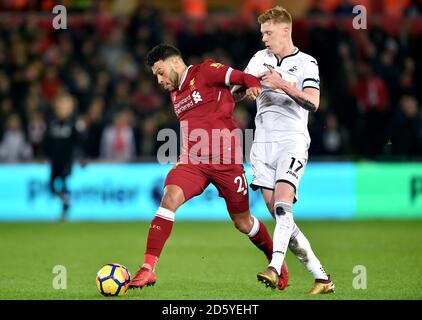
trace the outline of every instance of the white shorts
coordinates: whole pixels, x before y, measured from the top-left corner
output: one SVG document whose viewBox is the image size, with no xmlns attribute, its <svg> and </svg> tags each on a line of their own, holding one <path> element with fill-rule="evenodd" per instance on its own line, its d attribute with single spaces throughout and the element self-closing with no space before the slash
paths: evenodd
<svg viewBox="0 0 422 320">
<path fill-rule="evenodd" d="M 254 190 L 261 188 L 274 190 L 276 183 L 281 182 L 285 182 L 289 184 L 294 188 L 296 193 L 295 197 L 295 201 L 297 200 L 299 183 L 304 173 L 308 158 L 308 149 L 306 144 L 297 141 L 287 140 L 289 141 L 271 142 L 266 143 L 258 142 L 254 142 L 252 146 L 250 159 L 253 172 L 253 180 L 250 187 Z"/>
</svg>

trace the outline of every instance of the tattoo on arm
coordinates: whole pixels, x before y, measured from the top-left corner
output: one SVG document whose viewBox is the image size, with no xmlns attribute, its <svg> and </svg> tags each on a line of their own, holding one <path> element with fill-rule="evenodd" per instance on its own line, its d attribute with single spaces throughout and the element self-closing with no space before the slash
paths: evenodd
<svg viewBox="0 0 422 320">
<path fill-rule="evenodd" d="M 292 95 L 286 92 L 286 94 L 294 100 L 298 105 L 307 110 L 311 112 L 316 112 L 317 108 L 313 103 L 308 100 L 304 99 L 304 98 Z"/>
</svg>

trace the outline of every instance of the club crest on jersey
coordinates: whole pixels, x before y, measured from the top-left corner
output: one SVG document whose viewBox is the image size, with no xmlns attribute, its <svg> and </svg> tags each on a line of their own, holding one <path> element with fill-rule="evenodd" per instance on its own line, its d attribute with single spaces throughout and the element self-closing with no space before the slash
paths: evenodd
<svg viewBox="0 0 422 320">
<path fill-rule="evenodd" d="M 195 104 L 196 104 L 201 101 L 202 101 L 202 98 L 199 92 L 198 91 L 194 91 L 192 94 L 192 98 L 193 98 Z"/>
<path fill-rule="evenodd" d="M 190 90 L 192 91 L 196 90 L 195 82 L 195 78 L 192 78 L 189 83 Z"/>
<path fill-rule="evenodd" d="M 209 65 L 212 67 L 214 67 L 218 69 L 218 68 L 222 67 L 222 64 L 220 63 L 213 63 Z"/>
<path fill-rule="evenodd" d="M 288 70 L 288 72 L 292 72 L 292 73 L 297 71 L 297 66 L 294 66 Z"/>
</svg>

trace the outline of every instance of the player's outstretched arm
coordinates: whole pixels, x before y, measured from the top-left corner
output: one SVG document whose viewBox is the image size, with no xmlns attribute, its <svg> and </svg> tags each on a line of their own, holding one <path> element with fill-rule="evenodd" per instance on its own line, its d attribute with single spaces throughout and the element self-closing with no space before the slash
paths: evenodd
<svg viewBox="0 0 422 320">
<path fill-rule="evenodd" d="M 246 88 L 246 97 L 254 99 L 262 92 L 260 80 L 256 77 L 252 75 L 215 62 L 209 60 L 204 63 L 202 71 L 207 75 L 206 79 L 210 85 L 223 86 L 229 87 L 233 85 L 237 85 Z"/>
<path fill-rule="evenodd" d="M 250 74 L 237 70 L 233 69 L 230 75 L 230 84 L 238 85 L 238 86 L 246 88 L 245 97 L 254 100 L 257 98 L 262 91 L 261 84 L 258 78 Z"/>
<path fill-rule="evenodd" d="M 264 87 L 265 85 L 272 89 L 281 89 L 300 106 L 305 109 L 309 111 L 314 112 L 318 109 L 320 97 L 320 93 L 318 89 L 309 87 L 301 91 L 282 78 L 282 76 L 272 68 L 269 68 L 269 70 L 262 78 Z"/>
</svg>

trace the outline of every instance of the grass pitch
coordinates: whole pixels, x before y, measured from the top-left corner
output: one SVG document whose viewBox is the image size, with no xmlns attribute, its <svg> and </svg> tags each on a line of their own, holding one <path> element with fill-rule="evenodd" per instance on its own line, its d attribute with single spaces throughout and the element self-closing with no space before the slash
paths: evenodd
<svg viewBox="0 0 422 320">
<path fill-rule="evenodd" d="M 289 287 L 283 292 L 266 288 L 256 280 L 256 273 L 265 269 L 267 264 L 263 254 L 254 247 L 247 237 L 234 229 L 231 222 L 192 222 L 176 221 L 172 234 L 164 249 L 157 268 L 158 280 L 156 286 L 128 292 L 124 297 L 106 298 L 101 296 L 95 286 L 96 272 L 106 263 L 115 262 L 127 265 L 133 276 L 143 259 L 148 223 L 66 223 L 0 224 L 0 299 L 124 299 L 159 300 L 228 299 L 232 300 L 342 299 L 422 299 L 422 221 L 365 221 L 331 222 L 327 221 L 305 222 L 298 221 L 298 225 L 309 239 L 317 255 L 336 284 L 336 294 L 311 297 L 304 294 L 314 280 L 297 259 L 289 251 L 287 258 L 290 275 Z M 55 290 L 52 285 L 55 275 L 53 268 L 57 265 L 65 265 L 67 273 L 67 290 Z M 354 267 L 365 266 L 367 278 L 366 289 L 355 289 L 353 285 L 355 277 L 363 275 L 354 273 Z M 272 233 L 273 221 L 266 221 L 267 225 Z"/>
</svg>

